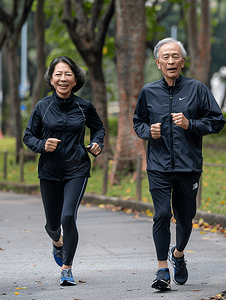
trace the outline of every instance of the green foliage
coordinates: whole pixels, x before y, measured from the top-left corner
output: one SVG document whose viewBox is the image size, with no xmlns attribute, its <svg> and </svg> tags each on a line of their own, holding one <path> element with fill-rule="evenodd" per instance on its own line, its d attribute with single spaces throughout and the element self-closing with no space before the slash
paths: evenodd
<svg viewBox="0 0 226 300">
<path fill-rule="evenodd" d="M 147 51 L 145 67 L 145 82 L 143 83 L 150 83 L 155 81 L 161 78 L 162 78 L 162 74 L 161 70 L 158 69 L 156 64 L 155 59 L 151 50 L 150 50 L 148 51 Z"/>
<path fill-rule="evenodd" d="M 115 38 L 112 36 L 106 36 L 105 41 L 105 46 L 103 48 L 103 54 L 104 56 L 109 58 L 112 59 L 115 57 L 115 53 L 116 49 L 114 42 L 115 42 Z"/>
<path fill-rule="evenodd" d="M 117 136 L 118 122 L 118 117 L 112 117 L 108 119 L 109 131 L 110 137 L 115 137 Z"/>
</svg>

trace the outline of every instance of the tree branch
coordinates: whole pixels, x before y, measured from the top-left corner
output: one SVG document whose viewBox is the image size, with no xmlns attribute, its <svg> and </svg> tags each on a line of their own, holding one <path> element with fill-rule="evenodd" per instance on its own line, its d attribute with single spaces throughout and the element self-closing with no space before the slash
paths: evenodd
<svg viewBox="0 0 226 300">
<path fill-rule="evenodd" d="M 74 31 L 77 26 L 77 19 L 73 18 L 71 14 L 71 1 L 69 0 L 64 0 L 64 4 L 63 5 L 64 7 L 62 19 L 62 22 L 66 24 L 70 29 L 70 30 Z"/>
<path fill-rule="evenodd" d="M 7 29 L 5 28 L 3 28 L 3 30 L 0 36 L 0 51 L 1 51 L 7 38 Z"/>
<path fill-rule="evenodd" d="M 98 33 L 96 34 L 95 41 L 96 43 L 101 45 L 101 47 L 103 47 L 107 29 L 108 29 L 108 26 L 114 13 L 114 8 L 115 0 L 111 0 L 111 1 L 98 22 L 97 26 L 98 28 Z"/>
<path fill-rule="evenodd" d="M 15 31 L 14 45 L 16 45 L 18 44 L 18 40 L 20 36 L 22 27 L 26 21 L 31 10 L 31 7 L 34 0 L 25 0 L 25 1 L 22 14 L 21 15 Z"/>
<path fill-rule="evenodd" d="M 103 0 L 95 0 L 92 6 L 91 12 L 92 16 L 92 17 L 88 22 L 88 32 L 92 33 L 92 37 L 94 38 L 94 30 L 96 26 L 98 21 L 98 17 L 102 8 L 103 4 Z"/>
<path fill-rule="evenodd" d="M 4 25 L 9 28 L 10 28 L 10 32 L 12 30 L 13 26 L 13 20 L 12 16 L 11 16 L 8 14 L 0 7 L 0 22 L 4 23 L 2 24 Z"/>
<path fill-rule="evenodd" d="M 87 21 L 87 17 L 85 12 L 83 8 L 83 0 L 73 0 L 74 5 L 76 14 L 76 18 L 78 21 L 78 26 L 82 25 L 81 26 L 85 25 Z"/>
<path fill-rule="evenodd" d="M 170 2 L 165 12 L 164 12 L 159 16 L 157 16 L 157 21 L 156 19 L 157 23 L 157 24 L 161 23 L 161 21 L 165 19 L 171 11 L 173 5 L 174 4 Z"/>
<path fill-rule="evenodd" d="M 18 14 L 18 3 L 19 1 L 18 0 L 14 0 L 13 4 L 12 17 L 14 20 L 17 18 Z"/>
</svg>

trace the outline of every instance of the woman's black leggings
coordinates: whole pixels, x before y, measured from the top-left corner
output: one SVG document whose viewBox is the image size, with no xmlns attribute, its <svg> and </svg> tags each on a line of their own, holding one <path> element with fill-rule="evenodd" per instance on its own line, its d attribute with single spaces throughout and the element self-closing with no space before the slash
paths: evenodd
<svg viewBox="0 0 226 300">
<path fill-rule="evenodd" d="M 63 181 L 55 181 L 40 179 L 40 187 L 45 213 L 46 219 L 46 223 L 45 228 L 51 239 L 57 242 L 59 240 L 61 233 L 61 224 L 63 229 L 63 240 L 65 256 L 63 263 L 66 265 L 72 265 L 73 257 L 74 257 L 78 242 L 78 232 L 76 224 L 77 214 L 78 208 L 82 199 L 87 184 L 88 178 L 86 177 L 81 177 Z"/>
</svg>

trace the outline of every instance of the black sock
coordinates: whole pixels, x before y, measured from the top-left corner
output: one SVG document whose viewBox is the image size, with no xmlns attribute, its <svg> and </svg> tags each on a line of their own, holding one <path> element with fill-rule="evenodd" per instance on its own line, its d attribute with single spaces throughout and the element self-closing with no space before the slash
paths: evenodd
<svg viewBox="0 0 226 300">
<path fill-rule="evenodd" d="M 63 246 L 59 247 L 58 247 L 54 245 L 54 246 L 57 250 L 61 250 Z"/>
</svg>

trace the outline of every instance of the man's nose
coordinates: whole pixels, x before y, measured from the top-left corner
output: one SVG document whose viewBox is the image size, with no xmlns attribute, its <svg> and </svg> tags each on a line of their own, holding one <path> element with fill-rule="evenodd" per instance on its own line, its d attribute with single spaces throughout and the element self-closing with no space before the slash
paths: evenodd
<svg viewBox="0 0 226 300">
<path fill-rule="evenodd" d="M 174 58 L 170 56 L 168 60 L 168 64 L 174 64 Z"/>
</svg>

